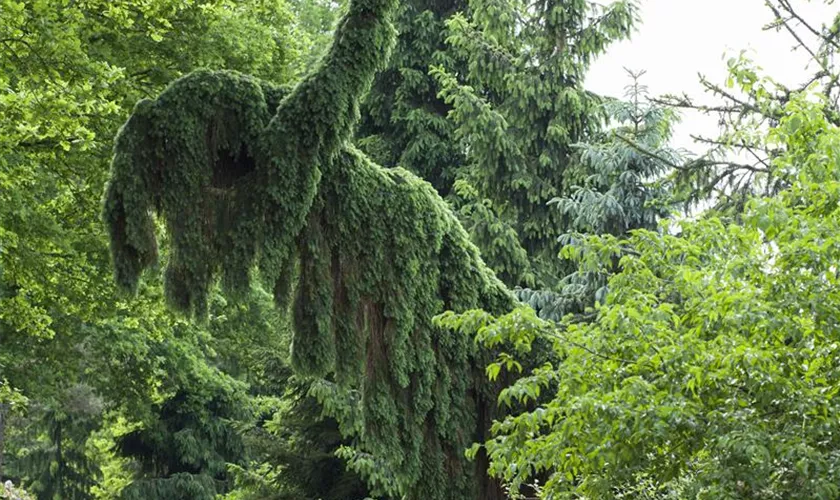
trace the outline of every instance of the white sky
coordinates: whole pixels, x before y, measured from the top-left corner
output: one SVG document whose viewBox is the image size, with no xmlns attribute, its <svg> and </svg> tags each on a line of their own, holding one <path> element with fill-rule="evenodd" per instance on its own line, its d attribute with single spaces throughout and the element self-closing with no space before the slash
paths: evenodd
<svg viewBox="0 0 840 500">
<path fill-rule="evenodd" d="M 762 27 L 772 20 L 772 13 L 764 4 L 764 0 L 642 0 L 642 24 L 632 39 L 615 45 L 591 67 L 586 83 L 588 89 L 604 95 L 621 96 L 629 80 L 623 69 L 648 70 L 642 81 L 654 96 L 669 93 L 679 94 L 685 92 L 701 101 L 714 102 L 712 96 L 705 96 L 697 79 L 700 72 L 716 83 L 723 83 L 726 76 L 726 58 L 737 55 L 743 48 L 765 70 L 765 74 L 784 84 L 797 85 L 817 70 L 807 66 L 808 56 L 802 49 L 792 53 L 793 39 L 787 32 L 763 31 Z M 689 132 L 714 137 L 716 130 L 716 118 L 684 113 L 672 145 L 700 153 L 702 148 L 692 143 Z M 815 27 L 830 22 L 840 6 L 825 5 L 821 0 L 791 0 L 792 5 Z"/>
</svg>

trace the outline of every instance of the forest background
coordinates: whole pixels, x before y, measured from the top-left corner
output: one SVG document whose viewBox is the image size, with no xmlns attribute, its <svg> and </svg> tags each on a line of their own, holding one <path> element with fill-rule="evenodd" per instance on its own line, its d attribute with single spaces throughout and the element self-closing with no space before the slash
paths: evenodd
<svg viewBox="0 0 840 500">
<path fill-rule="evenodd" d="M 480 311 L 438 317 L 440 327 L 469 333 L 499 356 L 485 374 L 508 383 L 499 400 L 508 413 L 493 425 L 491 439 L 464 452 L 487 451 L 492 473 L 513 496 L 623 498 L 835 498 L 839 496 L 836 413 L 838 381 L 837 204 L 840 193 L 837 47 L 838 17 L 808 17 L 797 1 L 766 1 L 767 28 L 809 62 L 798 75 L 768 75 L 742 52 L 721 63 L 727 72 L 721 80 L 700 78 L 708 97 L 650 94 L 650 75 L 627 73 L 625 96 L 598 95 L 585 85 L 594 61 L 644 27 L 636 2 L 530 2 L 510 0 L 410 0 L 399 6 L 397 46 L 364 101 L 354 143 L 381 166 L 407 168 L 433 185 L 459 219 L 489 266 L 525 305 L 498 319 Z M 147 276 L 136 297 L 125 297 L 115 287 L 101 207 L 115 136 L 138 100 L 155 97 L 172 81 L 198 68 L 229 69 L 292 86 L 316 66 L 346 5 L 298 0 L 0 1 L 0 476 L 39 498 L 226 498 L 399 498 L 399 492 L 377 490 L 363 470 L 349 469 L 337 451 L 350 444 L 310 390 L 312 382 L 290 368 L 290 322 L 266 291 L 255 285 L 243 302 L 213 292 L 207 323 L 194 322 L 167 309 L 158 276 Z M 676 148 L 673 136 L 681 112 L 711 115 L 718 126 L 696 131 L 697 156 Z M 534 356 L 533 344 L 551 348 Z"/>
</svg>

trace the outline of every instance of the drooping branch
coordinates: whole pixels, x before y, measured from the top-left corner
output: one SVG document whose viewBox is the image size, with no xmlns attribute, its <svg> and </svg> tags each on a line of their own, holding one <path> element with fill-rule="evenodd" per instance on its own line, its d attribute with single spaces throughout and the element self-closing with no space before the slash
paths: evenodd
<svg viewBox="0 0 840 500">
<path fill-rule="evenodd" d="M 117 138 L 104 215 L 110 229 L 118 284 L 125 289 L 135 291 L 140 273 L 157 261 L 157 250 L 152 210 L 163 216 L 173 244 L 165 274 L 167 295 L 171 304 L 182 311 L 204 314 L 211 284 L 219 274 L 227 291 L 235 295 L 248 288 L 251 267 L 258 262 L 262 277 L 270 284 L 288 281 L 286 264 L 294 252 L 294 238 L 302 229 L 325 167 L 348 137 L 358 115 L 358 103 L 378 68 L 385 62 L 396 33 L 390 21 L 397 0 L 354 0 L 337 28 L 333 44 L 317 69 L 289 93 L 249 77 L 227 72 L 198 71 L 172 83 L 157 99 L 140 102 Z"/>
</svg>

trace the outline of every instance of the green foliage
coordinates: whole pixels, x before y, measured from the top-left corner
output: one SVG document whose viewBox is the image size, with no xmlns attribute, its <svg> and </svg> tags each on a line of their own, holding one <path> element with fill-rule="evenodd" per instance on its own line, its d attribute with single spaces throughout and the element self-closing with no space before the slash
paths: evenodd
<svg viewBox="0 0 840 500">
<path fill-rule="evenodd" d="M 527 2 L 482 3 L 405 1 L 397 22 L 401 36 L 389 67 L 377 77 L 367 99 L 357 144 L 385 166 L 403 166 L 432 183 L 442 195 L 450 195 L 468 232 L 498 276 L 509 285 L 552 286 L 569 271 L 557 265 L 557 237 L 569 228 L 563 215 L 545 206 L 554 196 L 567 195 L 572 175 L 564 170 L 574 163 L 573 144 L 600 131 L 603 115 L 598 98 L 582 90 L 582 81 L 591 58 L 601 53 L 609 42 L 627 36 L 632 26 L 633 4 L 619 3 L 604 10 L 589 2 L 545 4 L 529 10 Z M 470 10 L 469 22 L 463 12 Z"/>
<path fill-rule="evenodd" d="M 718 142 L 759 155 L 757 164 L 736 164 L 713 155 L 684 163 L 666 147 L 673 115 L 648 101 L 637 84 L 626 102 L 598 98 L 581 87 L 590 61 L 633 30 L 634 2 L 451 2 L 356 0 L 348 5 L 294 0 L 0 1 L 0 461 L 0 472 L 44 498 L 348 499 L 374 495 L 412 499 L 503 498 L 502 482 L 511 496 L 615 498 L 836 498 L 838 492 L 835 345 L 838 178 L 837 78 L 829 64 L 836 48 L 836 23 L 814 32 L 786 2 L 768 2 L 782 28 L 789 17 L 817 36 L 820 47 L 812 52 L 826 96 L 802 95 L 767 78 L 744 57 L 730 60 L 731 81 L 710 90 L 730 101 L 722 113 L 741 120 Z M 712 195 L 738 222 L 711 218 L 656 227 L 672 180 L 689 202 Z M 549 288 L 518 293 L 540 311 L 513 308 L 515 300 L 480 258 L 472 240 L 505 283 Z M 390 169 L 382 169 L 349 144 L 362 107 L 358 144 Z M 374 80 L 394 40 L 393 11 L 401 32 L 391 64 Z M 206 319 L 199 326 L 162 308 L 163 296 L 177 309 Z M 108 235 L 118 286 L 135 294 L 131 302 L 118 294 L 109 271 Z M 443 193 L 456 204 L 458 220 L 438 194 Z M 163 292 L 153 272 L 159 263 L 164 269 Z M 331 46 L 332 20 L 344 11 Z M 109 174 L 104 209 L 99 202 Z"/>
<path fill-rule="evenodd" d="M 167 298 L 176 309 L 205 316 L 212 277 L 221 271 L 225 290 L 237 296 L 249 288 L 250 271 L 258 254 L 262 278 L 274 288 L 288 279 L 292 239 L 302 229 L 324 164 L 348 135 L 358 112 L 358 96 L 363 93 L 391 44 L 393 28 L 386 18 L 366 17 L 366 12 L 388 7 L 374 2 L 370 5 L 354 5 L 341 22 L 337 38 L 318 70 L 308 76 L 283 100 L 250 77 L 224 72 L 196 72 L 172 84 L 155 101 L 141 100 L 116 140 L 111 179 L 107 187 L 104 216 L 110 231 L 117 281 L 121 287 L 134 293 L 140 272 L 156 262 L 156 244 L 151 209 L 164 214 L 173 251 L 165 271 Z M 358 45 L 370 45 L 371 53 L 358 52 Z"/>
<path fill-rule="evenodd" d="M 306 46 L 297 44 L 306 26 L 295 24 L 286 3 L 278 1 L 89 1 L 39 0 L 22 2 L 6 0 L 0 4 L 0 184 L 0 376 L 30 401 L 30 412 L 8 420 L 6 439 L 0 439 L 0 448 L 15 476 L 42 480 L 38 488 L 51 491 L 71 481 L 76 466 L 54 466 L 57 446 L 73 452 L 78 463 L 95 457 L 98 462 L 83 470 L 85 491 L 99 478 L 95 468 L 122 478 L 123 471 L 106 456 L 90 450 L 91 429 L 113 424 L 100 414 L 79 422 L 67 406 L 67 394 L 75 387 L 88 387 L 116 414 L 124 413 L 139 421 L 152 420 L 153 405 L 170 396 L 161 390 L 186 366 L 206 365 L 212 357 L 202 348 L 208 341 L 202 329 L 188 327 L 162 307 L 157 287 L 140 287 L 136 301 L 126 301 L 113 289 L 106 238 L 99 215 L 114 135 L 138 99 L 159 93 L 168 82 L 197 67 L 238 69 L 283 82 L 296 75 Z M 168 357 L 180 349 L 194 352 L 192 363 L 174 364 Z M 112 499 L 120 487 L 98 484 Z M 63 423 L 62 440 L 53 439 L 56 421 Z M 41 418 L 50 411 L 56 419 Z"/>
<path fill-rule="evenodd" d="M 452 107 L 450 118 L 457 126 L 455 137 L 467 152 L 467 166 L 457 174 L 475 189 L 478 196 L 464 201 L 484 205 L 496 215 L 486 223 L 468 227 L 491 266 L 511 285 L 549 287 L 565 274 L 556 257 L 559 247 L 556 239 L 567 230 L 562 212 L 546 207 L 549 201 L 568 192 L 568 169 L 574 158 L 573 145 L 590 138 L 601 129 L 602 117 L 599 98 L 583 89 L 583 78 L 592 60 L 604 52 L 609 43 L 629 37 L 635 21 L 635 3 L 626 1 L 612 2 L 605 6 L 586 1 L 534 3 L 525 1 L 490 2 L 470 1 L 470 18 L 458 13 L 447 21 L 449 32 L 447 40 L 456 58 L 468 61 L 465 72 L 439 64 L 433 71 L 445 102 Z M 523 265 L 521 253 L 527 251 L 529 265 Z M 513 240 L 509 227 L 515 231 L 518 241 Z"/>
<path fill-rule="evenodd" d="M 156 100 L 141 101 L 119 134 L 103 213 L 110 232 L 118 284 L 130 291 L 136 289 L 141 271 L 155 262 L 156 241 L 152 209 L 163 217 L 171 250 L 165 273 L 169 303 L 188 313 L 206 314 L 208 293 L 216 277 L 233 297 L 247 288 L 253 266 L 274 289 L 278 306 L 285 310 L 289 292 L 294 291 L 292 363 L 298 373 L 319 377 L 334 373 L 335 384 L 322 381 L 311 390 L 354 443 L 341 453 L 378 494 L 435 499 L 495 496 L 495 486 L 465 461 L 462 452 L 471 441 L 482 436 L 492 408 L 493 388 L 478 376 L 484 359 L 467 335 L 453 336 L 431 324 L 431 318 L 444 310 L 482 307 L 498 313 L 511 309 L 514 299 L 483 263 L 456 219 L 430 185 L 402 169 L 383 170 L 347 144 L 360 99 L 396 35 L 389 21 L 395 1 L 353 1 L 338 26 L 333 44 L 318 68 L 280 100 L 272 116 L 270 85 L 230 72 L 196 72 L 172 83 Z"/>
<path fill-rule="evenodd" d="M 22 2 L 8 0 L 0 5 L 0 114 L 0 333 L 4 336 L 0 362 L 6 377 L 28 395 L 58 386 L 50 375 L 73 379 L 71 367 L 78 358 L 65 356 L 92 338 L 91 344 L 103 344 L 111 329 L 121 329 L 119 318 L 131 317 L 130 325 L 153 305 L 149 302 L 126 303 L 114 297 L 108 265 L 107 247 L 98 214 L 114 134 L 139 98 L 159 92 L 167 82 L 198 66 L 221 67 L 227 65 L 281 80 L 294 73 L 291 60 L 295 44 L 283 2 L 181 2 L 158 0 L 143 3 L 102 1 L 72 2 L 49 0 Z M 33 374 L 26 367 L 29 359 L 37 359 L 43 369 Z M 262 16 L 277 24 L 256 26 Z"/>
<path fill-rule="evenodd" d="M 296 28 L 292 34 L 296 44 L 302 48 L 301 54 L 293 60 L 296 66 L 304 75 L 315 68 L 326 50 L 329 48 L 336 22 L 346 10 L 348 2 L 344 0 L 289 0 L 289 5 Z"/>
<path fill-rule="evenodd" d="M 667 147 L 675 120 L 673 111 L 651 101 L 647 88 L 639 81 L 644 73 L 629 73 L 632 82 L 626 89 L 624 100 L 609 100 L 603 105 L 612 127 L 591 142 L 579 145 L 581 157 L 568 174 L 568 180 L 577 183 L 569 189 L 569 195 L 556 198 L 550 202 L 569 218 L 569 228 L 575 233 L 622 235 L 633 229 L 654 229 L 660 219 L 668 215 L 667 192 L 663 183 L 665 175 L 679 159 L 676 152 Z"/>
<path fill-rule="evenodd" d="M 240 294 L 249 288 L 248 269 L 254 257 L 255 241 L 259 238 L 256 206 L 269 169 L 256 169 L 258 151 L 255 143 L 270 116 L 262 88 L 255 80 L 232 73 L 198 71 L 175 82 L 155 102 L 141 101 L 117 138 L 111 178 L 106 192 L 105 217 L 111 234 L 117 282 L 124 289 L 136 292 L 140 272 L 157 261 L 155 226 L 150 210 L 154 207 L 169 215 L 166 221 L 173 247 L 166 270 L 167 300 L 175 307 L 206 317 L 213 270 L 210 261 L 225 261 L 224 283 L 229 291 Z M 244 180 L 251 181 L 247 188 L 230 192 L 231 183 Z M 294 188 L 306 190 L 307 179 Z M 195 166 L 189 170 L 172 166 Z"/>
<path fill-rule="evenodd" d="M 795 173 L 796 181 L 776 197 L 750 200 L 740 225 L 712 217 L 664 225 L 663 231 L 635 230 L 626 239 L 609 236 L 587 238 L 577 257 L 585 270 L 608 266 L 618 257 L 621 271 L 610 279 L 606 303 L 596 308 L 593 322 L 571 315 L 558 325 L 541 321 L 527 308 L 495 320 L 483 313 L 443 317 L 442 323 L 453 328 L 476 327 L 485 345 L 506 347 L 507 352 L 488 368 L 490 375 L 517 367 L 510 360 L 526 358 L 534 339 L 545 339 L 553 344 L 557 360 L 527 372 L 499 395 L 504 406 L 538 402 L 493 424 L 493 438 L 483 443 L 492 461 L 490 472 L 516 487 L 543 475 L 541 498 L 837 498 L 837 390 L 840 373 L 832 362 L 837 350 L 837 274 L 840 186 L 839 129 L 827 121 L 822 97 L 797 93 L 786 106 L 779 123 L 764 139 L 782 151 L 773 166 Z"/>
<path fill-rule="evenodd" d="M 340 433 L 336 422 L 329 418 L 320 417 L 321 407 L 313 397 L 308 395 L 310 384 L 293 379 L 286 384 L 287 389 L 282 398 L 270 397 L 261 398 L 258 413 L 259 423 L 245 432 L 244 437 L 253 456 L 260 460 L 247 467 L 233 467 L 237 488 L 225 498 L 229 500 L 293 500 L 301 498 L 315 498 L 327 500 L 359 499 L 368 497 L 368 491 L 364 483 L 356 473 L 347 470 L 346 464 L 334 453 L 340 446 L 350 444 Z"/>
<path fill-rule="evenodd" d="M 120 497 L 128 500 L 163 499 L 213 499 L 226 489 L 228 463 L 241 463 L 244 453 L 242 439 L 228 420 L 242 417 L 245 409 L 244 392 L 236 389 L 235 384 L 221 373 L 202 374 L 187 387 L 174 389 L 172 394 L 154 408 L 152 417 L 138 428 L 118 437 L 117 445 L 121 455 L 132 459 L 138 468 L 131 483 L 121 491 Z"/>
<path fill-rule="evenodd" d="M 632 80 L 626 89 L 624 100 L 609 99 L 603 104 L 612 126 L 586 143 L 577 145 L 579 158 L 566 170 L 567 194 L 553 199 L 548 203 L 560 211 L 566 222 L 566 232 L 558 240 L 563 246 L 560 256 L 570 265 L 565 276 L 551 288 L 539 290 L 517 289 L 518 298 L 535 309 L 542 318 L 557 321 L 570 312 L 582 312 L 596 301 L 602 302 L 607 291 L 606 282 L 615 266 L 594 270 L 583 270 L 574 264 L 579 242 L 587 235 L 612 235 L 620 237 L 635 229 L 656 229 L 659 220 L 670 215 L 672 186 L 670 175 L 682 161 L 678 153 L 668 147 L 672 126 L 676 119 L 673 111 L 651 101 L 645 86 L 639 82 L 643 73 L 628 72 Z"/>
<path fill-rule="evenodd" d="M 438 95 L 438 85 L 429 73 L 431 65 L 444 64 L 452 70 L 465 68 L 465 62 L 447 47 L 445 21 L 455 13 L 467 9 L 467 2 L 460 0 L 437 1 L 421 0 L 403 0 L 395 20 L 399 35 L 396 46 L 387 68 L 377 75 L 362 108 L 362 119 L 357 134 L 357 144 L 378 163 L 387 167 L 401 166 L 431 183 L 444 198 L 450 193 L 457 173 L 464 163 L 464 154 L 455 136 L 455 124 L 446 118 L 451 108 Z"/>
<path fill-rule="evenodd" d="M 272 295 L 254 289 L 249 302 L 231 303 L 216 294 L 209 325 L 215 364 L 229 374 L 248 381 L 253 411 L 247 420 L 236 424 L 237 431 L 241 436 L 247 452 L 247 464 L 227 464 L 236 486 L 224 497 L 228 500 L 252 500 L 315 498 L 326 500 L 339 500 L 367 497 L 367 489 L 359 476 L 346 468 L 342 460 L 335 456 L 336 448 L 350 442 L 343 439 L 335 421 L 322 416 L 322 409 L 313 396 L 308 395 L 310 383 L 293 377 L 289 359 L 290 329 L 286 312 L 276 309 Z"/>
<path fill-rule="evenodd" d="M 98 417 L 102 410 L 103 403 L 88 386 L 76 385 L 67 389 L 58 403 L 51 406 L 34 406 L 22 420 L 28 424 L 25 428 L 16 432 L 31 435 L 30 445 L 25 449 L 19 451 L 10 469 L 11 476 L 22 478 L 29 491 L 41 498 L 89 499 L 91 487 L 100 475 L 97 463 L 88 457 L 84 445 L 87 437 L 99 424 Z"/>
<path fill-rule="evenodd" d="M 474 2 L 405 2 L 397 22 L 401 35 L 389 68 L 378 75 L 367 98 L 357 143 L 385 166 L 401 165 L 429 181 L 457 207 L 459 218 L 498 277 L 508 285 L 533 287 L 517 290 L 518 298 L 537 308 L 543 317 L 557 319 L 570 310 L 582 311 L 604 285 L 604 277 L 579 274 L 573 264 L 556 259 L 561 246 L 573 244 L 572 232 L 614 232 L 653 225 L 664 209 L 644 206 L 663 192 L 647 193 L 653 180 L 662 176 L 663 162 L 651 159 L 631 146 L 636 139 L 659 151 L 669 139 L 671 115 L 650 103 L 639 85 L 627 103 L 601 99 L 584 91 L 581 85 L 590 60 L 600 54 L 610 42 L 630 34 L 634 18 L 634 4 L 622 2 L 603 9 L 590 2 L 546 4 L 530 10 L 525 3 L 505 2 L 488 6 Z M 601 130 L 604 119 L 616 119 L 630 145 Z M 559 201 L 560 211 L 546 206 Z M 577 141 L 587 141 L 582 152 Z M 472 10 L 469 21 L 462 11 Z"/>
<path fill-rule="evenodd" d="M 321 225 L 332 264 L 331 285 L 336 282 L 334 310 L 319 311 L 323 320 L 336 323 L 334 344 L 338 385 L 331 392 L 323 388 L 317 394 L 345 428 L 361 432 L 358 448 L 376 458 L 370 461 L 367 454 L 355 454 L 350 464 L 387 493 L 440 498 L 471 496 L 472 472 L 457 461 L 471 436 L 481 432 L 475 413 L 485 404 L 490 388 L 470 387 L 480 358 L 468 336 L 451 336 L 431 326 L 431 318 L 446 309 L 463 310 L 478 306 L 499 312 L 512 306 L 511 296 L 482 263 L 464 231 L 429 184 L 400 169 L 384 171 L 349 150 L 338 157 L 334 173 L 324 178 L 312 220 Z M 295 345 L 313 343 L 296 329 Z M 332 409 L 341 403 L 349 406 Z"/>
</svg>

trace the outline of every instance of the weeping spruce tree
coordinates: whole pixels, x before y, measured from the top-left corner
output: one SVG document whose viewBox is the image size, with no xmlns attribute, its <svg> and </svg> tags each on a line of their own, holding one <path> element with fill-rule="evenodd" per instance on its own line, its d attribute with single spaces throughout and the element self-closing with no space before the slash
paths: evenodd
<svg viewBox="0 0 840 500">
<path fill-rule="evenodd" d="M 316 378 L 315 391 L 353 445 L 340 452 L 366 480 L 374 493 L 413 499 L 502 498 L 502 491 L 486 477 L 486 458 L 468 463 L 463 452 L 474 441 L 483 441 L 495 410 L 497 390 L 483 376 L 487 355 L 478 351 L 470 335 L 446 332 L 432 324 L 432 317 L 443 311 L 481 308 L 497 314 L 512 309 L 514 298 L 480 259 L 477 249 L 432 186 L 404 170 L 380 168 L 347 143 L 359 113 L 359 100 L 384 62 L 396 36 L 391 21 L 395 0 L 354 0 L 338 25 L 332 45 L 317 68 L 290 91 L 239 73 L 198 71 L 174 82 L 156 99 L 140 101 L 118 135 L 104 207 L 118 285 L 134 292 L 144 270 L 155 265 L 158 255 L 155 212 L 164 224 L 169 251 L 164 271 L 165 296 L 174 308 L 200 317 L 206 314 L 208 295 L 217 282 L 230 297 L 242 296 L 256 278 L 273 291 L 277 306 L 293 317 L 292 364 L 298 373 Z"/>
</svg>

